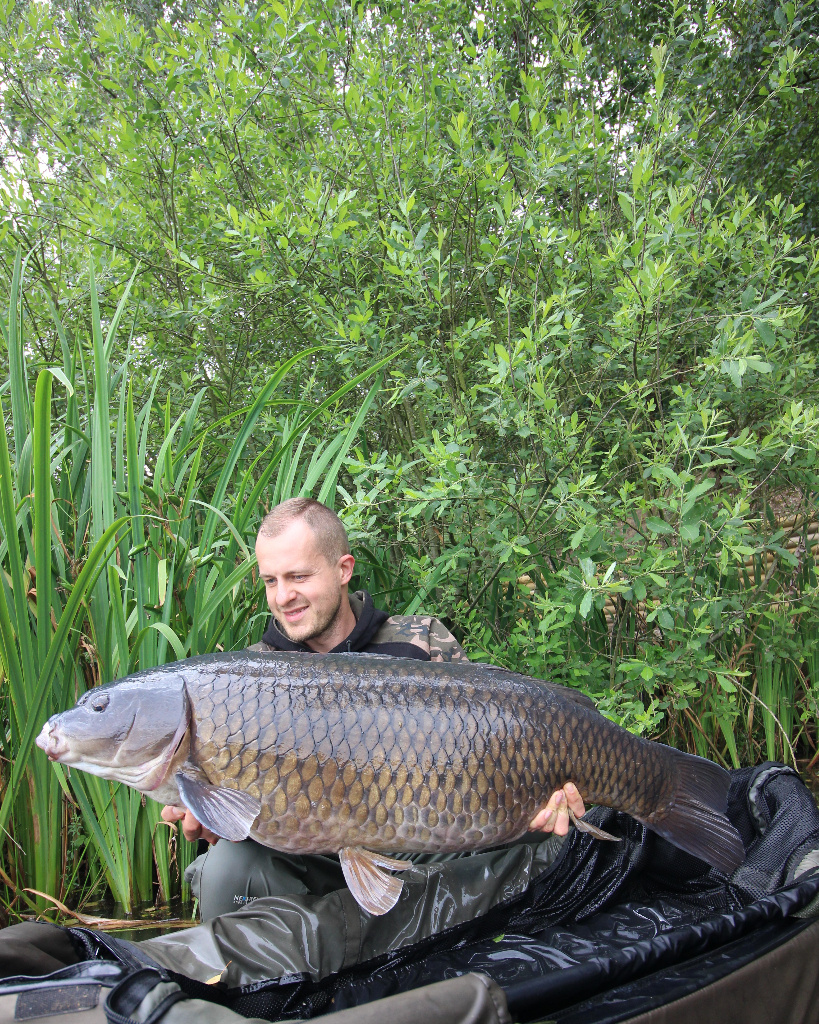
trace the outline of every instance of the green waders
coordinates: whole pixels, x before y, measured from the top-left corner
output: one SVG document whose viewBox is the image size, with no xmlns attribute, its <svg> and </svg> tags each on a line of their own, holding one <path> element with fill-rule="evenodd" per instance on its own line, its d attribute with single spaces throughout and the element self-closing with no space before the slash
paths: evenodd
<svg viewBox="0 0 819 1024">
<path fill-rule="evenodd" d="M 198 901 L 201 920 L 205 922 L 240 909 L 260 898 L 296 895 L 325 896 L 346 886 L 337 856 L 300 855 L 280 853 L 251 840 L 236 842 L 221 840 L 191 864 L 186 871 L 186 879 Z M 432 865 L 475 856 L 469 854 L 456 853 L 452 854 L 391 854 L 399 859 L 406 859 L 416 865 Z M 543 833 L 535 833 L 499 849 L 522 845 L 540 846 L 544 841 Z M 563 839 L 555 836 L 553 844 L 557 850 Z"/>
<path fill-rule="evenodd" d="M 254 844 L 219 842 L 207 855 L 198 877 L 205 921 L 197 927 L 138 943 L 141 949 L 162 966 L 202 982 L 218 978 L 231 988 L 292 974 L 303 974 L 318 979 L 391 950 L 399 949 L 484 914 L 498 904 L 517 895 L 553 865 L 563 845 L 564 837 L 535 835 L 515 844 L 469 855 L 438 855 L 435 863 L 418 863 L 416 857 L 401 877 L 404 884 L 398 903 L 389 913 L 377 918 L 361 910 L 343 881 L 337 862 L 332 857 L 287 857 Z M 250 878 L 233 873 L 237 867 L 251 868 Z M 272 893 L 274 886 L 287 886 L 289 891 Z M 229 912 L 212 914 L 222 904 Z M 224 846 L 220 859 L 213 857 Z"/>
</svg>

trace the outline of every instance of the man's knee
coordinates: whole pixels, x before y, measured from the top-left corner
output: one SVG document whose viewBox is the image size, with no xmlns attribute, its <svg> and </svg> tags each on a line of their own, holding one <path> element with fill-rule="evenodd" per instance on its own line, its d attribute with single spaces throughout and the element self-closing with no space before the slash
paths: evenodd
<svg viewBox="0 0 819 1024">
<path fill-rule="evenodd" d="M 330 858 L 281 854 L 250 840 L 234 843 L 222 840 L 194 863 L 191 881 L 192 892 L 199 900 L 200 914 L 203 921 L 223 914 L 238 910 L 261 897 L 293 895 L 311 893 L 322 895 L 344 885 L 340 865 Z"/>
</svg>

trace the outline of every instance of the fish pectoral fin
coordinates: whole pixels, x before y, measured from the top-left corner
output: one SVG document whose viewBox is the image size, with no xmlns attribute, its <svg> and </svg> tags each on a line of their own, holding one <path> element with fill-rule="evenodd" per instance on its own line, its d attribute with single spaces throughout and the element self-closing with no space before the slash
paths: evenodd
<svg viewBox="0 0 819 1024">
<path fill-rule="evenodd" d="M 382 868 L 386 867 L 395 870 L 404 870 L 413 866 L 410 862 L 396 859 L 358 847 L 344 847 L 338 853 L 345 880 L 352 894 L 360 906 L 375 916 L 380 916 L 388 912 L 397 903 L 403 884 L 400 880 L 386 873 Z"/>
<path fill-rule="evenodd" d="M 247 838 L 254 821 L 261 811 L 261 802 L 245 792 L 214 786 L 200 770 L 184 766 L 175 776 L 182 802 L 194 815 L 200 823 L 217 835 L 231 841 L 239 841 Z"/>
<path fill-rule="evenodd" d="M 585 832 L 600 840 L 617 841 L 622 841 L 621 837 L 616 837 L 608 833 L 587 821 L 582 818 L 578 818 L 570 808 L 568 808 L 570 818 L 575 827 L 581 832 Z"/>
</svg>

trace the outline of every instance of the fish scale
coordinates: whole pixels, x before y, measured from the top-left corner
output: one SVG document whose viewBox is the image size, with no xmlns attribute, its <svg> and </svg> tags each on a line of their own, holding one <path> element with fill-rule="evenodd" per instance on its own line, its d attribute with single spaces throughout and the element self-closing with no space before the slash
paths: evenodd
<svg viewBox="0 0 819 1024">
<path fill-rule="evenodd" d="M 138 674 L 86 693 L 75 708 L 49 719 L 37 741 L 51 758 L 134 787 L 164 803 L 184 804 L 213 833 L 234 840 L 249 837 L 285 853 L 339 854 L 346 881 L 362 906 L 374 914 L 386 913 L 400 896 L 401 882 L 381 869 L 405 869 L 390 853 L 473 851 L 503 844 L 522 836 L 536 813 L 565 782 L 574 782 L 584 800 L 626 812 L 680 847 L 723 871 L 732 871 L 745 857 L 741 839 L 725 816 L 729 775 L 711 762 L 635 736 L 598 714 L 589 698 L 563 687 L 480 664 L 425 662 L 376 656 L 239 653 L 197 657 Z M 601 838 L 613 839 L 582 820 L 575 824 Z"/>
<path fill-rule="evenodd" d="M 491 689 L 451 675 L 453 667 L 381 662 L 358 674 L 354 691 L 348 683 L 351 661 L 346 655 L 312 659 L 292 655 L 285 674 L 278 678 L 271 713 L 259 721 L 260 698 L 271 682 L 253 662 L 220 677 L 201 677 L 182 668 L 197 727 L 193 736 L 192 760 L 210 766 L 209 777 L 214 784 L 246 791 L 263 805 L 250 835 L 283 851 L 331 853 L 363 842 L 373 850 L 454 852 L 497 845 L 518 838 L 550 793 L 571 778 L 589 801 L 611 800 L 630 813 L 663 802 L 669 787 L 662 748 L 622 731 L 607 760 L 598 757 L 612 724 L 589 709 L 564 710 L 554 690 L 528 678 L 489 669 L 507 699 L 501 707 Z M 456 666 L 459 675 L 468 677 L 474 666 Z M 213 712 L 221 705 L 229 711 L 225 721 Z M 317 850 L 319 834 L 326 845 Z"/>
</svg>

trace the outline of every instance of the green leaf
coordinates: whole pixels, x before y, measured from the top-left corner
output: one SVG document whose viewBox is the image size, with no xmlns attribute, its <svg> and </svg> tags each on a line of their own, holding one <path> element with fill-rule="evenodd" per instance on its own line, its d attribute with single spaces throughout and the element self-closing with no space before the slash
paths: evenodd
<svg viewBox="0 0 819 1024">
<path fill-rule="evenodd" d="M 631 224 L 634 220 L 634 210 L 632 198 L 627 194 L 618 191 L 617 196 L 622 213 Z"/>
<path fill-rule="evenodd" d="M 769 347 L 774 347 L 776 339 L 774 333 L 769 323 L 763 320 L 754 320 L 754 327 L 758 335 L 765 345 Z"/>
<path fill-rule="evenodd" d="M 581 601 L 579 609 L 582 618 L 586 619 L 591 610 L 593 599 L 593 593 L 590 591 L 586 591 Z"/>
<path fill-rule="evenodd" d="M 585 535 L 586 530 L 586 526 L 582 526 L 570 537 L 570 545 L 573 550 L 577 549 L 581 543 Z"/>
<path fill-rule="evenodd" d="M 584 557 L 579 559 L 579 565 L 585 579 L 590 582 L 594 580 L 596 568 L 595 562 L 590 558 Z"/>
<path fill-rule="evenodd" d="M 74 396 L 74 388 L 63 371 L 58 367 L 47 367 L 46 371 L 55 377 L 66 389 L 70 396 Z"/>
<path fill-rule="evenodd" d="M 699 529 L 700 525 L 699 520 L 692 522 L 687 522 L 680 525 L 680 536 L 682 540 L 689 542 L 693 542 L 697 540 L 699 536 Z"/>
<path fill-rule="evenodd" d="M 183 660 L 186 656 L 186 651 L 184 647 L 174 631 L 166 624 L 162 622 L 153 622 L 148 627 L 161 633 L 168 641 L 171 645 L 178 660 Z"/>
<path fill-rule="evenodd" d="M 667 609 L 663 608 L 658 611 L 657 619 L 662 627 L 667 630 L 673 629 L 674 625 L 674 619 Z"/>
</svg>

